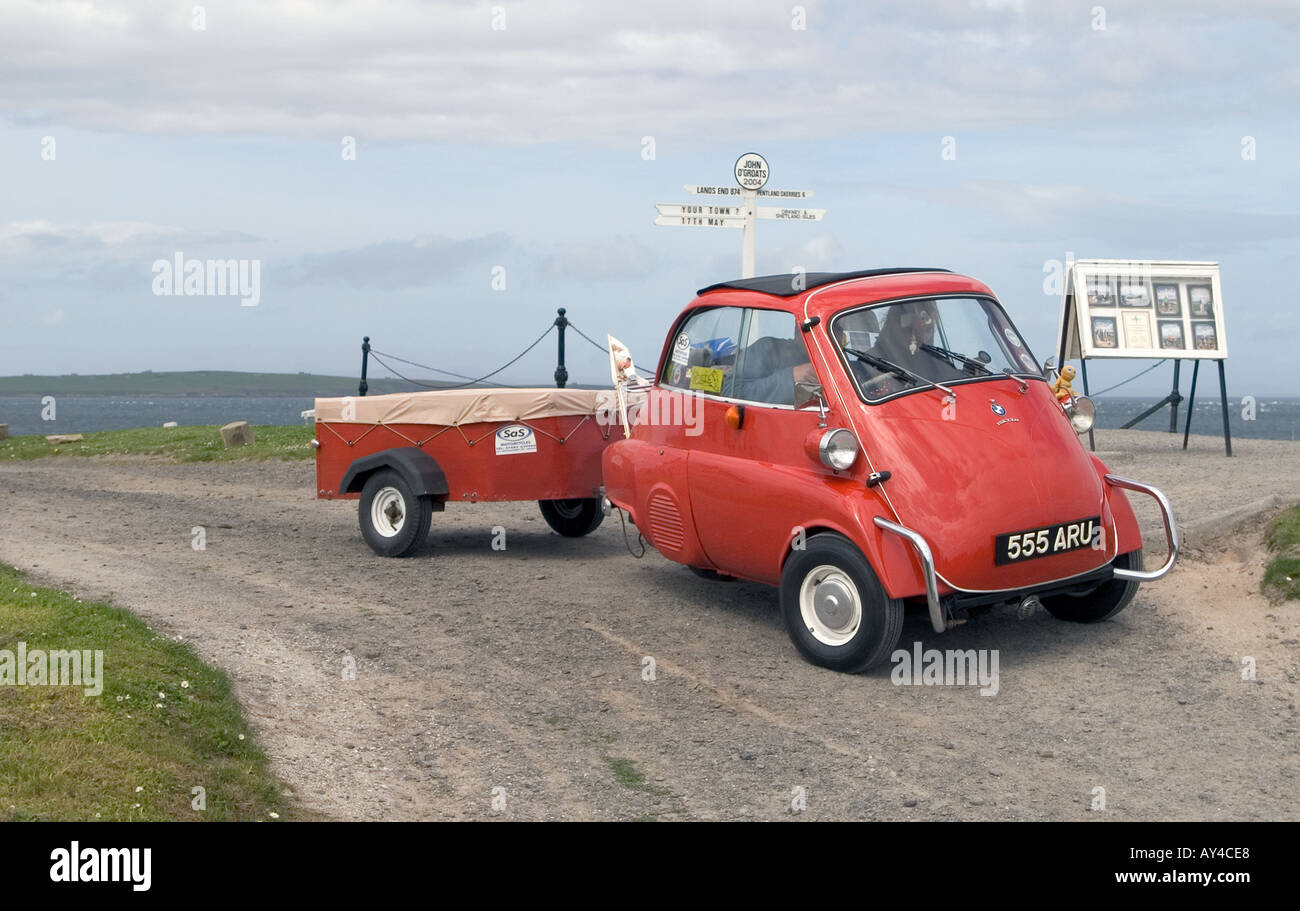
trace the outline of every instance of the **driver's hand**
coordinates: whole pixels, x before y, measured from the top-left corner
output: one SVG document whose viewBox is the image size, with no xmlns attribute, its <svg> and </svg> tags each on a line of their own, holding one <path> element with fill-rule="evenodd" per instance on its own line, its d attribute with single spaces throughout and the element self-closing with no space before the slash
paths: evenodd
<svg viewBox="0 0 1300 911">
<path fill-rule="evenodd" d="M 806 363 L 793 367 L 792 372 L 793 382 L 797 384 L 801 382 L 808 383 L 817 383 L 817 377 L 816 372 L 811 363 Z"/>
</svg>

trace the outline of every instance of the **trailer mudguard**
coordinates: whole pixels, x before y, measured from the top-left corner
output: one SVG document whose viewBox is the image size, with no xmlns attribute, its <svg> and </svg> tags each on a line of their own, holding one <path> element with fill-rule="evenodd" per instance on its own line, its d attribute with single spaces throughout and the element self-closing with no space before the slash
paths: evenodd
<svg viewBox="0 0 1300 911">
<path fill-rule="evenodd" d="M 392 469 L 398 471 L 417 496 L 431 495 L 435 500 L 448 497 L 449 489 L 445 474 L 435 460 L 427 453 L 416 447 L 400 447 L 386 450 L 355 460 L 347 469 L 340 484 L 339 494 L 360 492 L 371 474 L 382 469 Z"/>
</svg>

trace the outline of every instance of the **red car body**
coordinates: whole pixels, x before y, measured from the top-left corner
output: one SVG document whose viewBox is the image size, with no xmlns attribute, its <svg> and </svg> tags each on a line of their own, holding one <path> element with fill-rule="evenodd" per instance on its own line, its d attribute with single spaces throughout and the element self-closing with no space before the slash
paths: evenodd
<svg viewBox="0 0 1300 911">
<path fill-rule="evenodd" d="M 876 303 L 937 297 L 971 297 L 997 301 L 990 289 L 975 279 L 942 271 L 885 271 L 880 274 L 832 277 L 796 293 L 771 293 L 772 281 L 736 282 L 703 290 L 679 316 L 665 342 L 646 408 L 658 415 L 698 408 L 698 433 L 690 436 L 679 422 L 643 423 L 604 452 L 604 476 L 608 500 L 629 512 L 643 535 L 666 557 L 691 566 L 777 586 L 800 541 L 827 531 L 849 540 L 867 560 L 889 599 L 927 599 L 936 628 L 948 628 L 958 605 L 1010 600 L 1106 572 L 1117 556 L 1141 549 L 1142 541 L 1133 509 L 1100 460 L 1086 451 L 1041 374 L 1031 377 L 991 376 L 954 386 L 956 406 L 945 413 L 946 397 L 937 389 L 921 387 L 873 405 L 861 397 L 829 332 L 835 314 Z M 692 314 L 717 306 L 784 311 L 796 320 L 822 392 L 825 410 L 770 407 L 747 401 L 739 428 L 726 417 L 737 401 L 709 393 L 672 388 L 663 382 L 673 341 Z M 1000 566 L 994 557 L 997 536 L 1100 516 L 1103 543 Z M 847 470 L 834 470 L 820 460 L 816 441 L 832 428 L 846 428 L 856 439 L 861 453 Z M 934 575 L 927 581 L 926 559 L 916 535 L 928 549 Z M 694 402 L 671 401 L 693 395 Z"/>
</svg>

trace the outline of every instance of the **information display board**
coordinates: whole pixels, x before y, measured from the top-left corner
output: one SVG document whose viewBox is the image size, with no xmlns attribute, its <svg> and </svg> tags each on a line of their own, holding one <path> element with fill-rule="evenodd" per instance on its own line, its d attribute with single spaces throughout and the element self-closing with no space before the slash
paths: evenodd
<svg viewBox="0 0 1300 911">
<path fill-rule="evenodd" d="M 1222 360 L 1228 357 L 1218 263 L 1098 259 L 1073 262 L 1063 292 L 1058 350 L 1062 364 L 1067 359 L 1106 358 L 1205 359 Z"/>
</svg>

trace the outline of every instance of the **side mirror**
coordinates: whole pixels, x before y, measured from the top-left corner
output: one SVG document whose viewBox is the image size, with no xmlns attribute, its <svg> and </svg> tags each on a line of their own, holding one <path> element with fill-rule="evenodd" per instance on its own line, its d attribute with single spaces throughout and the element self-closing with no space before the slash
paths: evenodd
<svg viewBox="0 0 1300 911">
<path fill-rule="evenodd" d="M 822 420 L 824 423 L 826 412 L 826 405 L 824 399 L 824 386 L 819 382 L 795 381 L 795 408 L 802 408 L 815 401 L 818 405 Z"/>
<path fill-rule="evenodd" d="M 1056 356 L 1050 356 L 1043 364 L 1043 372 L 1044 378 L 1050 381 L 1052 372 L 1056 367 Z"/>
</svg>

